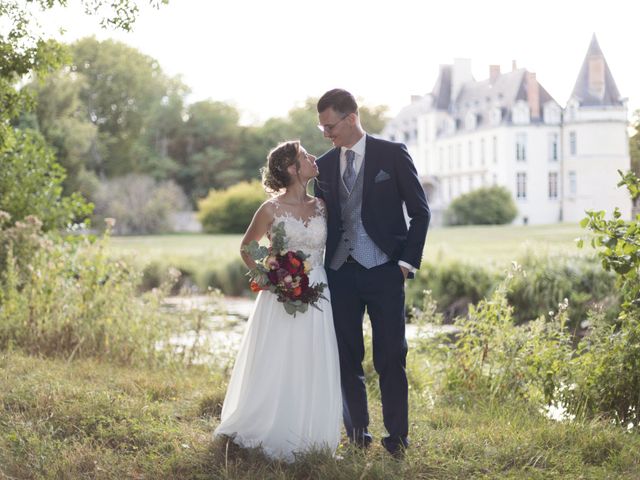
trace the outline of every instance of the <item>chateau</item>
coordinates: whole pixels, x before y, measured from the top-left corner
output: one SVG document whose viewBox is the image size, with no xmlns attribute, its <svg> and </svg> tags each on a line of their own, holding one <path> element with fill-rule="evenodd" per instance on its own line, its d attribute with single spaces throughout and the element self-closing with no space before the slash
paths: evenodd
<svg viewBox="0 0 640 480">
<path fill-rule="evenodd" d="M 414 161 L 429 200 L 434 223 L 439 224 L 449 203 L 458 196 L 483 186 L 502 185 L 511 191 L 519 212 L 513 224 L 543 224 L 580 221 L 588 209 L 606 210 L 609 215 L 617 205 L 626 219 L 631 217 L 631 203 L 626 189 L 616 187 L 619 180 L 618 169 L 625 171 L 630 168 L 628 145 L 626 99 L 621 97 L 609 67 L 594 34 L 569 99 L 564 109 L 536 79 L 536 74 L 513 64 L 512 71 L 504 73 L 497 64 L 489 66 L 489 79 L 477 81 L 472 77 L 470 59 L 455 59 L 453 65 L 442 65 L 432 92 L 424 96 L 415 96 L 383 130 L 381 137 L 406 143 Z"/>
</svg>

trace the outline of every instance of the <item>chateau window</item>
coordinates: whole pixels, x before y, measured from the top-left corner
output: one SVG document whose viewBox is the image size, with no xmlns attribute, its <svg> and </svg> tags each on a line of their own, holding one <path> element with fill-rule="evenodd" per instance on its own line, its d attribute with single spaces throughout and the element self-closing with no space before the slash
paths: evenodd
<svg viewBox="0 0 640 480">
<path fill-rule="evenodd" d="M 577 193 L 577 178 L 576 171 L 569 171 L 569 194 L 574 197 Z"/>
<path fill-rule="evenodd" d="M 570 131 L 569 135 L 570 147 L 570 154 L 574 157 L 577 153 L 577 135 L 575 131 Z"/>
<path fill-rule="evenodd" d="M 527 175 L 525 172 L 517 172 L 517 182 L 516 195 L 518 199 L 526 199 L 527 197 L 526 187 Z"/>
<path fill-rule="evenodd" d="M 481 165 L 484 166 L 485 164 L 485 139 L 481 139 L 480 144 L 480 157 Z"/>
<path fill-rule="evenodd" d="M 497 164 L 498 157 L 497 150 L 497 138 L 498 137 L 494 136 L 492 138 L 492 143 L 493 163 L 496 164 Z"/>
<path fill-rule="evenodd" d="M 556 133 L 550 133 L 548 139 L 549 137 L 549 160 L 552 161 L 558 161 L 558 134 Z"/>
<path fill-rule="evenodd" d="M 526 161 L 526 146 L 527 138 L 526 133 L 521 132 L 516 134 L 516 160 L 521 161 Z"/>
<path fill-rule="evenodd" d="M 453 146 L 451 145 L 449 145 L 448 150 L 448 157 L 449 171 L 452 171 L 453 169 Z"/>
<path fill-rule="evenodd" d="M 548 177 L 548 191 L 549 199 L 558 199 L 558 172 L 549 172 Z"/>
<path fill-rule="evenodd" d="M 468 163 L 469 167 L 472 167 L 473 165 L 473 145 L 472 141 L 469 141 L 468 144 Z"/>
<path fill-rule="evenodd" d="M 456 146 L 457 166 L 458 169 L 461 169 L 462 165 L 462 147 L 461 143 L 458 143 Z"/>
<path fill-rule="evenodd" d="M 443 172 L 444 170 L 444 156 L 443 149 L 441 146 L 438 150 L 438 156 L 439 162 L 440 172 Z"/>
</svg>

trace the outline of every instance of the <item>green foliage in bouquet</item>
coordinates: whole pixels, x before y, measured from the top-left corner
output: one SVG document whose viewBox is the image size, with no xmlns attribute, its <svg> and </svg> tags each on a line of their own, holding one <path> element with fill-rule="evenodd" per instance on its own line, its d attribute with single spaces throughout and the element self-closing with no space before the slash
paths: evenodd
<svg viewBox="0 0 640 480">
<path fill-rule="evenodd" d="M 299 250 L 295 252 L 286 250 L 287 246 L 284 222 L 280 222 L 271 229 L 271 247 L 260 246 L 255 240 L 242 248 L 256 263 L 256 267 L 248 273 L 251 279 L 250 283 L 252 291 L 268 290 L 277 295 L 278 301 L 282 303 L 286 312 L 295 317 L 297 313 L 305 313 L 308 309 L 309 305 L 320 310 L 316 303 L 323 297 L 322 293 L 327 284 L 319 283 L 310 286 L 308 275 L 312 267 L 306 259 L 310 256 Z"/>
</svg>

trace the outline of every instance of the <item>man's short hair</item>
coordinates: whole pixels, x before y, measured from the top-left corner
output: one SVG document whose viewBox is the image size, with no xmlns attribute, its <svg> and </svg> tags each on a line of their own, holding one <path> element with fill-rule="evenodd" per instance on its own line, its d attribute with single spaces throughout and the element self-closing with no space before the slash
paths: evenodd
<svg viewBox="0 0 640 480">
<path fill-rule="evenodd" d="M 349 92 L 343 89 L 336 88 L 328 91 L 319 99 L 317 106 L 318 113 L 322 113 L 329 108 L 333 108 L 337 112 L 346 115 L 353 113 L 358 114 L 358 105 L 353 95 Z"/>
</svg>

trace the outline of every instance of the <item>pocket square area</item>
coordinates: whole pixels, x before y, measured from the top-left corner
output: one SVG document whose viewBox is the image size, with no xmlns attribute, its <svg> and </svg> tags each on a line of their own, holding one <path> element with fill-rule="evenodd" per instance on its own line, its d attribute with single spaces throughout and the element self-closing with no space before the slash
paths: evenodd
<svg viewBox="0 0 640 480">
<path fill-rule="evenodd" d="M 391 178 L 389 174 L 383 170 L 380 170 L 377 174 L 374 180 L 377 183 L 387 180 Z"/>
</svg>

